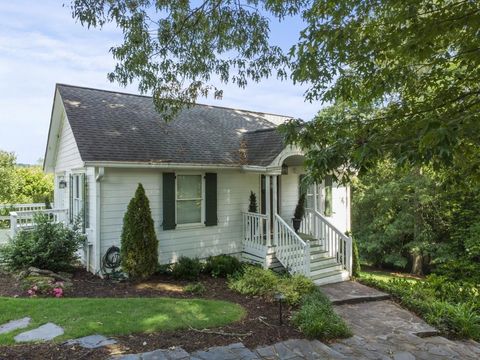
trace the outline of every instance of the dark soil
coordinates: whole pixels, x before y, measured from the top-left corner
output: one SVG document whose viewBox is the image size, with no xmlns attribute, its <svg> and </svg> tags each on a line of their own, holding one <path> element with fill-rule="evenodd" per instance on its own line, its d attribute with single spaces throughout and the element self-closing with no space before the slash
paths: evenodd
<svg viewBox="0 0 480 360">
<path fill-rule="evenodd" d="M 65 296 L 72 297 L 166 297 L 216 299 L 230 301 L 239 304 L 245 308 L 247 313 L 244 319 L 238 322 L 219 328 L 204 330 L 217 333 L 211 333 L 192 330 L 184 330 L 146 334 L 135 334 L 113 337 L 118 341 L 116 345 L 100 349 L 91 350 L 54 343 L 31 345 L 0 346 L 0 359 L 102 359 L 111 357 L 113 354 L 145 352 L 173 346 L 180 346 L 189 351 L 242 341 L 247 347 L 254 348 L 261 345 L 268 345 L 291 338 L 299 338 L 303 335 L 289 323 L 291 309 L 284 310 L 284 325 L 279 325 L 278 305 L 259 297 L 247 297 L 234 292 L 228 289 L 225 279 L 204 276 L 199 281 L 208 289 L 204 295 L 195 295 L 183 292 L 182 287 L 189 282 L 178 281 L 167 275 L 156 275 L 147 281 L 139 282 L 126 281 L 122 282 L 115 282 L 101 279 L 81 269 L 77 269 L 72 277 L 73 286 Z M 19 282 L 9 275 L 0 273 L 0 296 L 26 296 L 25 292 L 21 290 Z M 230 335 L 218 335 L 222 333 Z"/>
</svg>

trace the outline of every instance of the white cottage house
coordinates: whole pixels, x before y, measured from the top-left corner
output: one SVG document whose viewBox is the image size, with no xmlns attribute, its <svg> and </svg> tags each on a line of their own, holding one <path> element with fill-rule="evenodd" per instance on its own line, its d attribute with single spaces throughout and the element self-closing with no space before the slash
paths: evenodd
<svg viewBox="0 0 480 360">
<path fill-rule="evenodd" d="M 337 186 L 329 176 L 322 183 L 308 188 L 306 214 L 298 235 L 292 228 L 291 221 L 300 193 L 300 181 L 304 172 L 302 151 L 285 145 L 276 127 L 290 117 L 207 105 L 197 105 L 182 111 L 173 121 L 166 123 L 155 110 L 151 97 L 59 84 L 55 92 L 44 165 L 44 171 L 55 174 L 54 212 L 65 211 L 67 222 L 80 217 L 89 242 L 82 252 L 82 258 L 89 271 L 101 274 L 103 256 L 112 245 L 120 246 L 123 217 L 138 184 L 142 183 L 149 198 L 159 244 L 158 252 L 160 264 L 174 263 L 180 256 L 205 258 L 211 255 L 230 254 L 267 267 L 282 267 L 293 273 L 305 274 L 320 284 L 348 279 L 351 271 L 351 239 L 344 234 L 350 227 L 350 196 L 348 187 Z M 251 190 L 258 196 L 259 213 L 247 213 Z"/>
</svg>

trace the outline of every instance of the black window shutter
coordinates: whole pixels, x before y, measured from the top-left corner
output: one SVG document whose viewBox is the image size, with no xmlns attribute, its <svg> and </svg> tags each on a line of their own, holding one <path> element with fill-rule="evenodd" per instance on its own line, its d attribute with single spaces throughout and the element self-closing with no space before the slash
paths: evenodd
<svg viewBox="0 0 480 360">
<path fill-rule="evenodd" d="M 73 176 L 71 173 L 69 176 L 69 217 L 70 223 L 73 223 L 74 216 L 73 213 Z"/>
<path fill-rule="evenodd" d="M 261 214 L 266 214 L 266 180 L 265 175 L 261 175 L 260 179 L 261 185 L 260 183 L 261 191 Z"/>
<path fill-rule="evenodd" d="M 325 201 L 324 212 L 325 216 L 331 216 L 332 214 L 332 183 L 333 183 L 331 175 L 327 175 L 325 178 Z"/>
<path fill-rule="evenodd" d="M 170 230 L 176 228 L 175 209 L 175 173 L 163 173 L 163 230 Z"/>
<path fill-rule="evenodd" d="M 83 194 L 83 207 L 82 212 L 83 210 L 82 219 L 83 217 L 82 224 L 83 233 L 85 233 L 87 228 L 89 227 L 89 215 L 88 190 L 88 183 L 86 174 L 82 174 Z"/>
<path fill-rule="evenodd" d="M 205 176 L 205 226 L 214 226 L 218 224 L 217 215 L 217 173 L 206 173 Z"/>
</svg>

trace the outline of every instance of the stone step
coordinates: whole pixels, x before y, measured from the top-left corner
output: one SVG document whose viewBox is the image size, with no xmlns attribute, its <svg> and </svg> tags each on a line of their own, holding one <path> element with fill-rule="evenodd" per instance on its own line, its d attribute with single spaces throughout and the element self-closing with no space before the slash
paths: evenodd
<svg viewBox="0 0 480 360">
<path fill-rule="evenodd" d="M 321 291 L 325 294 L 334 305 L 353 304 L 371 301 L 378 301 L 390 299 L 390 295 L 373 288 L 369 287 L 357 282 L 351 281 L 339 283 L 331 284 L 320 287 Z"/>
</svg>

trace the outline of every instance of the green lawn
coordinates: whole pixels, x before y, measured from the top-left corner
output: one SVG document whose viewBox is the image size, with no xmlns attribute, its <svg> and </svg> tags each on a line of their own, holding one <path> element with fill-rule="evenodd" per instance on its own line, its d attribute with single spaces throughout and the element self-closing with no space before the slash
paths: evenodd
<svg viewBox="0 0 480 360">
<path fill-rule="evenodd" d="M 103 298 L 35 298 L 31 299 L 19 298 L 0 298 L 0 324 L 28 316 L 32 318 L 30 329 L 48 322 L 53 322 L 65 328 L 65 334 L 55 340 L 62 340 L 95 334 L 112 335 L 119 335 L 135 333 L 173 330 L 191 327 L 201 328 L 221 326 L 241 319 L 245 314 L 245 310 L 237 304 L 221 301 L 194 299 L 155 298 L 127 298 L 123 299 Z M 0 335 L 0 344 L 12 344 L 14 335 L 26 330 L 25 329 L 14 332 Z"/>
<path fill-rule="evenodd" d="M 403 278 L 412 283 L 421 280 L 420 278 L 412 276 L 412 275 L 405 273 L 392 272 L 380 270 L 368 269 L 363 269 L 360 272 L 360 277 L 362 278 L 369 277 L 379 281 L 383 281 L 386 282 L 392 279 L 399 278 Z"/>
</svg>

